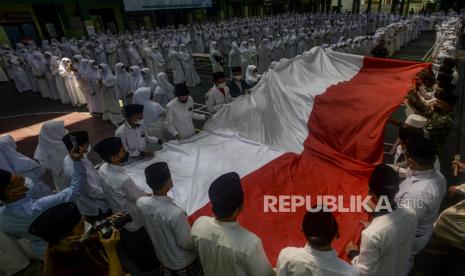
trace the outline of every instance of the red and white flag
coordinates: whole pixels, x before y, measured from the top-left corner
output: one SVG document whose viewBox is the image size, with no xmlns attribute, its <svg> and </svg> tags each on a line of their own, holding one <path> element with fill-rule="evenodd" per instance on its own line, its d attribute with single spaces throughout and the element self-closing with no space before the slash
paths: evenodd
<svg viewBox="0 0 465 276">
<path fill-rule="evenodd" d="M 225 172 L 236 171 L 241 175 L 245 197 L 244 209 L 239 218 L 240 224 L 257 235 L 261 239 L 271 264 L 275 265 L 280 249 L 289 246 L 304 246 L 306 242 L 300 229 L 306 206 L 298 208 L 293 212 L 264 211 L 265 196 L 307 196 L 328 195 L 343 196 L 345 201 L 354 196 L 367 194 L 367 181 L 375 163 L 382 162 L 384 131 L 389 115 L 397 108 L 404 98 L 415 74 L 428 65 L 423 63 L 371 58 L 315 49 L 291 60 L 284 60 L 268 71 L 254 88 L 252 94 L 241 98 L 224 107 L 206 125 L 206 132 L 182 143 L 169 143 L 153 160 L 128 166 L 126 170 L 141 187 L 147 188 L 143 174 L 145 166 L 156 161 L 166 161 L 172 171 L 174 186 L 170 194 L 187 213 L 192 221 L 202 215 L 212 215 L 208 197 L 208 189 L 212 181 Z M 340 237 L 333 245 L 342 256 L 344 246 L 351 240 L 358 240 L 362 229 L 361 220 L 368 220 L 368 213 L 362 212 L 337 212 L 336 216 L 339 226 Z"/>
</svg>

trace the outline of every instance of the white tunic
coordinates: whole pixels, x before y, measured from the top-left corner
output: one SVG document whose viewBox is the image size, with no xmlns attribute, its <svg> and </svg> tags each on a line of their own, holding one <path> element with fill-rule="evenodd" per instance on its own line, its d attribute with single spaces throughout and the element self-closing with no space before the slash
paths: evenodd
<svg viewBox="0 0 465 276">
<path fill-rule="evenodd" d="M 410 208 L 406 207 L 404 208 L 397 208 L 394 212 L 376 217 L 371 222 L 362 232 L 361 237 L 360 254 L 352 260 L 352 264 L 358 269 L 361 275 L 367 275 L 400 276 L 407 275 L 408 271 L 408 262 L 413 241 L 415 237 L 416 225 L 416 218 L 415 211 Z"/>
<path fill-rule="evenodd" d="M 221 109 L 222 106 L 231 102 L 232 100 L 228 86 L 224 88 L 224 94 L 215 86 L 209 90 L 206 95 L 206 100 L 207 110 L 212 113 L 216 113 L 217 111 Z"/>
<path fill-rule="evenodd" d="M 105 162 L 99 169 L 99 176 L 101 180 L 102 188 L 106 199 L 111 209 L 114 213 L 124 211 L 128 212 L 132 219 L 132 221 L 124 226 L 125 229 L 132 232 L 139 230 L 143 225 L 142 217 L 136 206 L 136 201 L 141 197 L 145 195 L 145 193 L 139 189 L 131 178 L 125 174 L 122 167 Z"/>
<path fill-rule="evenodd" d="M 63 138 L 66 134 L 66 132 L 63 121 L 49 121 L 44 123 L 40 131 L 38 141 L 39 141 L 34 155 L 34 159 L 38 160 L 41 165 L 46 169 L 51 171 L 55 187 L 59 190 L 66 188 L 69 184 L 65 180 L 63 172 L 63 159 L 69 153 L 62 141 Z"/>
<path fill-rule="evenodd" d="M 108 65 L 104 64 L 99 64 L 103 69 L 103 74 L 101 77 L 102 104 L 103 109 L 103 113 L 102 120 L 109 120 L 116 126 L 124 120 L 119 103 L 118 98 L 119 92 L 116 83 L 116 79 Z"/>
<path fill-rule="evenodd" d="M 410 206 L 416 210 L 417 222 L 418 225 L 415 240 L 412 249 L 412 255 L 416 255 L 421 250 L 425 247 L 433 232 L 433 225 L 439 215 L 440 205 L 445 195 L 447 188 L 447 184 L 443 175 L 435 169 L 424 171 L 409 171 L 407 174 L 407 178 L 399 185 L 399 191 L 396 195 L 396 202 L 400 205 Z"/>
<path fill-rule="evenodd" d="M 126 120 L 126 122 L 117 128 L 115 135 L 116 137 L 120 137 L 124 146 L 130 157 L 136 157 L 140 155 L 147 150 L 147 143 L 157 144 L 159 138 L 147 136 L 143 126 L 141 126 L 134 128 L 129 125 Z"/>
<path fill-rule="evenodd" d="M 152 197 L 143 197 L 136 201 L 137 206 L 141 212 L 145 227 L 154 246 L 158 258 L 163 265 L 173 270 L 179 270 L 189 265 L 198 257 L 190 233 L 190 227 L 187 218 L 186 213 L 179 207 L 167 196 L 154 196 Z"/>
<path fill-rule="evenodd" d="M 98 174 L 90 160 L 86 158 L 82 158 L 82 162 L 86 171 L 87 178 L 87 182 L 82 186 L 81 193 L 76 200 L 77 205 L 81 214 L 88 216 L 99 216 L 100 211 L 106 213 L 109 209 L 108 205 L 105 199 L 105 196 L 103 192 Z M 67 179 L 66 183 L 71 183 L 72 175 L 74 168 L 74 162 L 68 154 L 63 161 L 63 166 L 65 179 Z"/>
<path fill-rule="evenodd" d="M 189 96 L 188 100 L 185 104 L 181 102 L 176 98 L 167 104 L 166 109 L 167 114 L 166 117 L 166 123 L 168 131 L 174 136 L 179 135 L 180 139 L 187 139 L 195 134 L 195 130 L 194 125 L 192 119 L 201 120 L 205 120 L 205 115 L 198 114 L 193 111 L 194 103 L 193 99 Z"/>
<path fill-rule="evenodd" d="M 197 218 L 192 228 L 191 234 L 198 252 L 203 269 L 204 275 L 239 276 L 259 276 L 276 275 L 270 264 L 265 254 L 261 241 L 258 237 L 241 226 L 236 222 L 222 222 L 212 217 L 204 217 Z"/>
<path fill-rule="evenodd" d="M 24 269 L 29 265 L 30 261 L 29 257 L 26 255 L 20 245 L 11 237 L 0 231 L 0 275 L 5 276 L 11 276 Z"/>
<path fill-rule="evenodd" d="M 285 248 L 280 252 L 277 263 L 277 276 L 295 276 L 318 275 L 349 276 L 359 275 L 358 270 L 349 264 L 338 258 L 335 250 L 325 251 L 316 250 L 307 244 L 304 248 L 289 247 Z"/>
</svg>

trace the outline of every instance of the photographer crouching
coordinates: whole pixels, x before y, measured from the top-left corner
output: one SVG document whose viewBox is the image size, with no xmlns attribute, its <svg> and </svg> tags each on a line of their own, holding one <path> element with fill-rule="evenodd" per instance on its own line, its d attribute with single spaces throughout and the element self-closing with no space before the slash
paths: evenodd
<svg viewBox="0 0 465 276">
<path fill-rule="evenodd" d="M 48 242 L 48 246 L 45 253 L 44 260 L 44 272 L 46 276 L 78 276 L 87 275 L 98 276 L 102 275 L 115 276 L 120 276 L 124 274 L 117 253 L 117 245 L 120 239 L 120 235 L 119 230 L 112 226 L 117 224 L 109 222 L 113 220 L 117 221 L 120 220 L 120 214 L 109 218 L 100 223 L 100 227 L 93 227 L 84 220 L 75 203 L 70 202 L 63 203 L 49 209 L 40 215 L 31 225 L 29 229 L 30 233 Z"/>
</svg>

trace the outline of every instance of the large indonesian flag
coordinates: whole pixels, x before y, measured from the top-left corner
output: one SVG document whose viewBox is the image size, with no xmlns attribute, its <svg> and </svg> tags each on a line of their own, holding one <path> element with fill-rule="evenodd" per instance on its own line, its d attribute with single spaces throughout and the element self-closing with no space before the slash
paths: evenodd
<svg viewBox="0 0 465 276">
<path fill-rule="evenodd" d="M 241 224 L 261 238 L 270 262 L 274 265 L 281 249 L 287 246 L 304 246 L 306 241 L 300 230 L 305 207 L 297 208 L 295 212 L 264 212 L 265 196 L 301 195 L 315 197 L 319 195 L 342 195 L 346 201 L 351 196 L 367 195 L 367 181 L 375 163 L 382 161 L 384 130 L 388 117 L 400 104 L 407 92 L 415 74 L 428 65 L 423 63 L 378 59 L 326 51 L 316 48 L 308 52 L 291 60 L 284 60 L 264 75 L 250 96 L 245 96 L 224 107 L 206 125 L 207 132 L 198 135 L 182 143 L 167 143 L 163 151 L 157 154 L 154 160 L 132 164 L 125 169 L 140 186 L 148 190 L 143 173 L 144 166 L 157 161 L 167 161 L 172 172 L 174 184 L 171 194 L 179 206 L 186 210 L 192 221 L 200 215 L 212 215 L 208 197 L 208 189 L 211 182 L 223 173 L 235 171 L 241 175 L 245 196 L 245 207 L 239 218 Z M 360 220 L 368 220 L 368 215 L 363 212 L 336 213 L 341 236 L 333 245 L 340 254 L 349 240 L 359 240 L 361 228 Z"/>
</svg>

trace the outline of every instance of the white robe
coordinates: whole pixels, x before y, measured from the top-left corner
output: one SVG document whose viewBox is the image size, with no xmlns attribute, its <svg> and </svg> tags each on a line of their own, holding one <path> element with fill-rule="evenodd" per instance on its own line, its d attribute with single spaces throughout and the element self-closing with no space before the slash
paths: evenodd
<svg viewBox="0 0 465 276">
<path fill-rule="evenodd" d="M 130 103 L 129 99 L 130 101 L 129 93 L 131 90 L 131 78 L 128 72 L 124 69 L 123 68 L 124 64 L 122 63 L 117 63 L 115 66 L 115 70 L 116 84 L 118 88 L 119 93 L 118 98 L 122 100 L 124 105 L 126 105 Z"/>
<path fill-rule="evenodd" d="M 59 96 L 60 99 L 63 104 L 67 104 L 71 103 L 70 97 L 69 96 L 66 90 L 64 79 L 60 76 L 59 72 L 60 62 L 59 57 L 55 56 L 53 56 L 52 55 L 50 67 L 51 65 L 51 72 L 55 79 L 55 83 Z"/>
<path fill-rule="evenodd" d="M 90 113 L 103 113 L 102 96 L 102 91 L 101 87 L 98 83 L 98 67 L 97 63 L 93 60 L 89 60 L 87 64 L 85 72 L 85 76 L 89 85 L 89 89 L 90 95 L 87 105 Z"/>
<path fill-rule="evenodd" d="M 71 63 L 71 61 L 67 58 L 63 58 L 60 64 L 59 71 L 60 76 L 64 79 L 64 82 L 66 90 L 71 102 L 74 106 L 78 106 L 82 105 L 86 103 L 85 98 L 81 90 L 78 82 L 75 75 L 75 72 L 68 68 L 66 64 L 67 62 Z"/>
<path fill-rule="evenodd" d="M 28 77 L 26 72 L 23 67 L 19 64 L 19 60 L 13 60 L 11 63 L 11 65 L 13 77 L 17 91 L 22 92 L 27 91 L 31 91 L 32 89 L 32 85 Z M 12 58 L 17 59 L 17 57 Z"/>
<path fill-rule="evenodd" d="M 186 79 L 186 85 L 189 87 L 193 87 L 201 83 L 200 77 L 199 76 L 194 66 L 194 64 L 192 56 L 189 52 L 184 51 L 180 49 L 179 53 L 181 58 L 181 62 L 183 67 Z"/>
<path fill-rule="evenodd" d="M 117 89 L 115 76 L 112 74 L 111 70 L 108 65 L 104 64 L 98 65 L 103 68 L 103 72 L 101 76 L 102 101 L 103 107 L 103 113 L 102 120 L 110 120 L 113 124 L 117 126 L 124 121 L 123 117 L 117 96 L 119 94 Z"/>
<path fill-rule="evenodd" d="M 66 148 L 61 139 L 66 135 L 66 132 L 63 121 L 48 121 L 42 125 L 39 135 L 39 141 L 34 155 L 34 159 L 38 160 L 41 165 L 46 169 L 51 171 L 55 187 L 59 190 L 61 190 L 69 186 L 64 175 L 63 166 L 63 159 L 68 153 Z"/>
<path fill-rule="evenodd" d="M 174 91 L 175 90 L 174 86 L 170 83 L 166 74 L 166 73 L 162 72 L 157 75 L 158 83 L 158 85 L 155 91 L 154 98 L 155 101 L 159 103 L 162 107 L 166 107 L 166 106 L 169 102 L 175 98 Z"/>
<path fill-rule="evenodd" d="M 228 55 L 229 57 L 229 59 L 228 64 L 230 68 L 235 67 L 241 67 L 242 63 L 241 62 L 241 53 L 237 44 L 238 43 L 233 42 L 231 46 L 231 49 Z M 231 80 L 233 78 L 233 74 L 231 70 L 230 75 Z"/>
<path fill-rule="evenodd" d="M 46 73 L 46 63 L 45 58 L 42 53 L 38 52 L 39 51 L 34 51 L 31 56 L 32 56 L 31 64 L 32 66 L 32 70 L 33 74 L 37 80 L 39 89 L 42 96 L 42 97 L 47 98 L 52 98 L 49 85 L 45 75 Z"/>
<path fill-rule="evenodd" d="M 177 84 L 186 82 L 186 75 L 184 67 L 183 68 L 182 56 L 179 52 L 175 50 L 173 46 L 170 46 L 169 53 L 170 54 L 168 54 L 171 67 L 173 71 L 173 74 L 174 84 Z"/>
<path fill-rule="evenodd" d="M 139 83 L 137 87 L 138 89 L 143 87 L 147 87 L 151 89 L 152 92 L 154 92 L 156 88 L 157 84 L 157 83 L 156 79 L 153 78 L 152 73 L 149 68 L 143 68 L 141 71 L 141 78 Z"/>
<path fill-rule="evenodd" d="M 192 119 L 200 120 L 204 120 L 206 116 L 198 114 L 193 111 L 194 103 L 193 98 L 189 96 L 187 103 L 182 103 L 176 98 L 167 104 L 166 109 L 166 125 L 168 130 L 171 134 L 173 136 L 179 135 L 181 140 L 187 139 L 195 134 L 195 130 L 194 125 Z"/>
<path fill-rule="evenodd" d="M 222 62 L 223 58 L 218 48 L 218 44 L 216 41 L 212 41 L 210 45 L 210 61 L 212 65 L 212 69 L 213 73 L 219 72 L 223 72 L 224 71 Z"/>
</svg>

